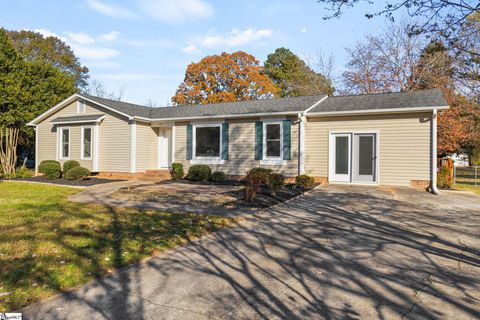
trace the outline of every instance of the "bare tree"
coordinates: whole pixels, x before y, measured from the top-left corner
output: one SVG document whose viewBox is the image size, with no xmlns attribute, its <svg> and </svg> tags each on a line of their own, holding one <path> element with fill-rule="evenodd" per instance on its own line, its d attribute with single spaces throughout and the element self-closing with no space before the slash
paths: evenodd
<svg viewBox="0 0 480 320">
<path fill-rule="evenodd" d="M 468 17 L 480 11 L 480 2 L 477 0 L 394 0 L 392 1 L 384 2 L 384 8 L 374 12 L 367 13 L 365 16 L 370 19 L 376 16 L 385 16 L 394 22 L 394 13 L 403 10 L 411 17 L 415 19 L 414 23 L 409 24 L 408 32 L 412 35 L 424 34 L 437 35 L 441 35 L 450 42 L 455 42 L 459 32 Z M 326 9 L 332 13 L 323 17 L 326 19 L 337 18 L 341 16 L 345 9 L 352 7 L 361 2 L 373 5 L 379 2 L 374 0 L 317 0 L 318 3 L 324 4 Z"/>
<path fill-rule="evenodd" d="M 106 87 L 103 84 L 103 83 L 95 79 L 91 79 L 88 83 L 85 91 L 83 92 L 90 95 L 108 99 L 121 101 L 123 97 L 124 92 L 124 88 L 123 86 L 119 89 L 118 93 L 116 93 L 112 91 L 108 91 Z"/>
</svg>

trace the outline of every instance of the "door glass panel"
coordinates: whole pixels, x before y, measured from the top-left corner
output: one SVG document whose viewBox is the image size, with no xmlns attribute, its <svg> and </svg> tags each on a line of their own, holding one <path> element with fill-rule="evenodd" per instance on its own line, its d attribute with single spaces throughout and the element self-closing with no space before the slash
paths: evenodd
<svg viewBox="0 0 480 320">
<path fill-rule="evenodd" d="M 338 136 L 336 137 L 335 138 L 335 173 L 338 174 L 348 174 L 349 159 L 348 158 L 349 149 L 348 142 L 348 137 L 344 136 Z"/>
<path fill-rule="evenodd" d="M 372 136 L 359 136 L 359 148 L 358 152 L 359 154 L 358 165 L 359 175 L 373 175 L 373 145 L 374 145 Z"/>
</svg>

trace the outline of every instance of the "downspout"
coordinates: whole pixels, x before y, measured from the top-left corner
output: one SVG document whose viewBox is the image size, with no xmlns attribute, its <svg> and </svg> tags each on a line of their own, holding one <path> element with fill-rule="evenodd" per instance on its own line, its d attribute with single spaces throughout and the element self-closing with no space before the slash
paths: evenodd
<svg viewBox="0 0 480 320">
<path fill-rule="evenodd" d="M 301 114 L 303 113 L 298 113 L 299 134 L 298 135 L 299 140 L 298 144 L 299 148 L 298 153 L 298 175 L 301 175 L 305 173 L 305 163 L 304 165 L 305 157 L 304 153 L 305 145 L 305 117 Z"/>
<path fill-rule="evenodd" d="M 431 150 L 431 192 L 436 195 L 439 195 L 440 193 L 437 187 L 437 109 L 433 109 L 431 131 L 431 141 L 432 145 Z"/>
</svg>

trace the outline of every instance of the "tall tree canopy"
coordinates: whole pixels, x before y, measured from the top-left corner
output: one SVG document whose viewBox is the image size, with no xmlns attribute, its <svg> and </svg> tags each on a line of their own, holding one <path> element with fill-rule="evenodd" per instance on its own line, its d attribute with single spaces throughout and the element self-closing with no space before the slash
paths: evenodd
<svg viewBox="0 0 480 320">
<path fill-rule="evenodd" d="M 210 103 L 227 102 L 270 98 L 278 94 L 279 90 L 269 77 L 265 74 L 264 69 L 255 57 L 242 51 L 238 51 L 231 54 L 225 53 L 218 55 L 207 56 L 197 63 L 191 63 L 187 68 L 184 81 L 179 86 L 175 94 L 172 98 L 172 102 L 177 105 L 207 104 Z"/>
<path fill-rule="evenodd" d="M 50 64 L 64 73 L 74 77 L 77 88 L 86 88 L 88 76 L 88 68 L 81 65 L 78 59 L 74 54 L 70 47 L 60 39 L 52 36 L 46 37 L 39 33 L 32 31 L 23 30 L 19 31 L 7 31 L 17 52 L 22 58 L 28 61 L 39 61 Z"/>
<path fill-rule="evenodd" d="M 29 60 L 25 59 L 17 53 L 10 39 L 6 30 L 0 28 L 0 128 L 14 128 L 19 129 L 20 137 L 20 145 L 25 148 L 30 147 L 33 143 L 33 130 L 25 126 L 27 122 L 44 112 L 49 108 L 77 91 L 75 78 L 70 73 L 62 71 L 50 64 L 39 59 Z"/>
<path fill-rule="evenodd" d="M 264 65 L 266 74 L 281 88 L 280 96 L 285 97 L 318 94 L 325 94 L 332 95 L 334 91 L 331 81 L 325 76 L 316 72 L 311 68 L 301 59 L 290 50 L 282 47 L 275 50 L 275 52 L 268 55 Z"/>
</svg>

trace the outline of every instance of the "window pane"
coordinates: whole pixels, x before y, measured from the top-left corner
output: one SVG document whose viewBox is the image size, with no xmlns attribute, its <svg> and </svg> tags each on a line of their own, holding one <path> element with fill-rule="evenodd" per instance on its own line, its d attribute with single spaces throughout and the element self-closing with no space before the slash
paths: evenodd
<svg viewBox="0 0 480 320">
<path fill-rule="evenodd" d="M 359 136 L 359 175 L 373 175 L 373 136 Z"/>
<path fill-rule="evenodd" d="M 83 156 L 87 158 L 91 157 L 91 128 L 85 128 L 84 131 L 84 142 L 83 140 L 84 146 L 84 154 Z"/>
<path fill-rule="evenodd" d="M 337 136 L 335 141 L 335 173 L 338 174 L 348 174 L 348 162 L 349 164 L 348 157 L 348 137 Z"/>
<path fill-rule="evenodd" d="M 62 157 L 66 157 L 65 158 L 69 157 L 69 130 L 62 130 Z"/>
<path fill-rule="evenodd" d="M 269 124 L 267 125 L 266 126 L 266 139 L 269 140 L 279 140 L 280 138 L 280 124 Z"/>
<path fill-rule="evenodd" d="M 196 156 L 205 157 L 216 157 L 220 156 L 220 127 L 197 127 L 195 131 L 196 131 L 196 144 L 195 148 L 196 152 Z"/>
<path fill-rule="evenodd" d="M 280 141 L 267 141 L 267 157 L 280 157 Z"/>
</svg>

